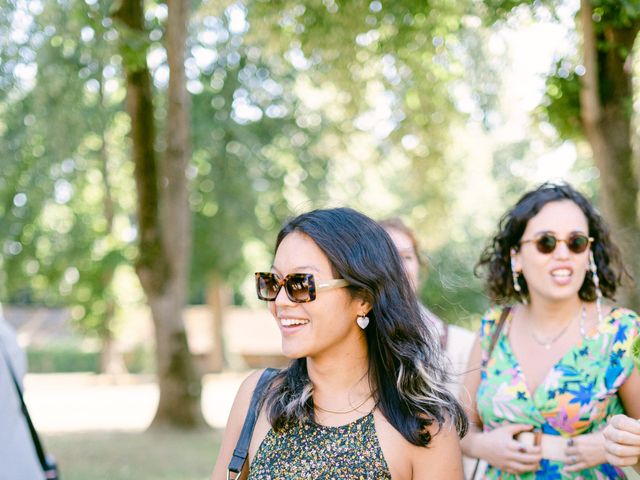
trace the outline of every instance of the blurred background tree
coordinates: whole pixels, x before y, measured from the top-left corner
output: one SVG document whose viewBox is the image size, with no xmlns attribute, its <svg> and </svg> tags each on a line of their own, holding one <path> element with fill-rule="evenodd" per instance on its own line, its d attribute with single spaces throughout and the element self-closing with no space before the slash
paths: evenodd
<svg viewBox="0 0 640 480">
<path fill-rule="evenodd" d="M 4 26 L 2 56 L 2 167 L 0 176 L 2 200 L 1 225 L 4 250 L 1 268 L 3 297 L 10 302 L 76 306 L 71 313 L 82 331 L 98 336 L 102 343 L 104 369 L 117 361 L 112 350 L 112 324 L 115 307 L 111 283 L 118 267 L 133 258 L 121 236 L 129 227 L 128 212 L 132 204 L 122 194 L 131 188 L 130 173 L 123 166 L 121 138 L 124 132 L 121 110 L 123 94 L 114 85 L 115 70 L 107 39 L 109 33 L 108 24 L 104 22 L 106 11 L 96 4 L 91 9 L 84 4 L 8 3 L 4 5 Z"/>
</svg>

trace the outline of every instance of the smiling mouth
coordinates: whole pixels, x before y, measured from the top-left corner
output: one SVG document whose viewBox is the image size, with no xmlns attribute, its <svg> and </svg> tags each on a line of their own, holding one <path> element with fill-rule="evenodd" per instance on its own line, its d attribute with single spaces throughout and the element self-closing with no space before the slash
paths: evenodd
<svg viewBox="0 0 640 480">
<path fill-rule="evenodd" d="M 281 318 L 279 319 L 281 326 L 286 327 L 305 325 L 309 323 L 309 320 L 304 319 L 286 318 Z"/>
<path fill-rule="evenodd" d="M 557 278 L 570 278 L 573 272 L 569 269 L 557 269 L 551 272 L 552 277 Z"/>
</svg>

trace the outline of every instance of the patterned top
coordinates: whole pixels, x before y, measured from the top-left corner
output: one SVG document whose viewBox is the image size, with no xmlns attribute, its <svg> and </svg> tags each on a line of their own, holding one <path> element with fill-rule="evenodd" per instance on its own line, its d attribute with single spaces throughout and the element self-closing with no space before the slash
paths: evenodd
<svg viewBox="0 0 640 480">
<path fill-rule="evenodd" d="M 391 476 L 376 435 L 373 412 L 346 425 L 335 427 L 322 426 L 310 421 L 300 422 L 292 422 L 277 433 L 271 428 L 262 442 L 250 466 L 249 480 L 299 480 L 303 479 L 326 480 L 391 480 Z"/>
<path fill-rule="evenodd" d="M 483 361 L 486 365 L 481 374 L 481 381 L 477 393 L 478 412 L 482 420 L 485 433 L 506 423 L 530 424 L 547 434 L 571 437 L 596 431 L 603 427 L 608 416 L 624 412 L 617 391 L 633 370 L 633 363 L 630 352 L 633 339 L 638 335 L 639 325 L 638 315 L 628 309 L 616 308 L 578 344 L 569 349 L 551 369 L 532 395 L 527 386 L 520 366 L 504 333 L 506 326 L 496 344 L 490 359 L 486 358 L 494 328 L 500 317 L 501 308 L 494 308 L 487 312 L 482 321 L 480 333 Z M 543 479 L 548 480 L 572 478 L 583 480 L 625 478 L 621 470 L 607 464 L 574 473 L 564 472 L 562 462 L 543 459 L 540 470 L 519 475 L 509 474 L 489 465 L 485 478 L 496 479 Z"/>
</svg>

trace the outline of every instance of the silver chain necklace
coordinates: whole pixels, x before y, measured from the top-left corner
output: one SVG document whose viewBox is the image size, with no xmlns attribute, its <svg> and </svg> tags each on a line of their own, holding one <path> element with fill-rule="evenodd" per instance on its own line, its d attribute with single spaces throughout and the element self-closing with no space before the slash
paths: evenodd
<svg viewBox="0 0 640 480">
<path fill-rule="evenodd" d="M 545 340 L 540 339 L 533 328 L 534 327 L 530 327 L 531 334 L 535 342 L 542 346 L 547 350 L 551 349 L 552 345 L 564 335 L 573 321 L 570 321 L 556 334 L 549 339 Z M 586 307 L 583 302 L 579 315 L 580 317 L 580 334 L 584 339 L 585 335 Z"/>
</svg>

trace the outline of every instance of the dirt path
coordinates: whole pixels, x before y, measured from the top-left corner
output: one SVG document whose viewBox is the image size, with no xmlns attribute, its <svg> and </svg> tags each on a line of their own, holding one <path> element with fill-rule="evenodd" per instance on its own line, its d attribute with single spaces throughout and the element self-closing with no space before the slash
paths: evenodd
<svg viewBox="0 0 640 480">
<path fill-rule="evenodd" d="M 36 428 L 44 433 L 55 433 L 102 430 L 144 430 L 152 421 L 158 401 L 158 389 L 151 376 L 133 375 L 114 376 L 87 374 L 28 374 L 25 381 L 26 400 Z M 202 402 L 205 419 L 213 428 L 223 428 L 237 390 L 241 382 L 246 376 L 247 372 L 206 375 L 203 380 Z"/>
</svg>

